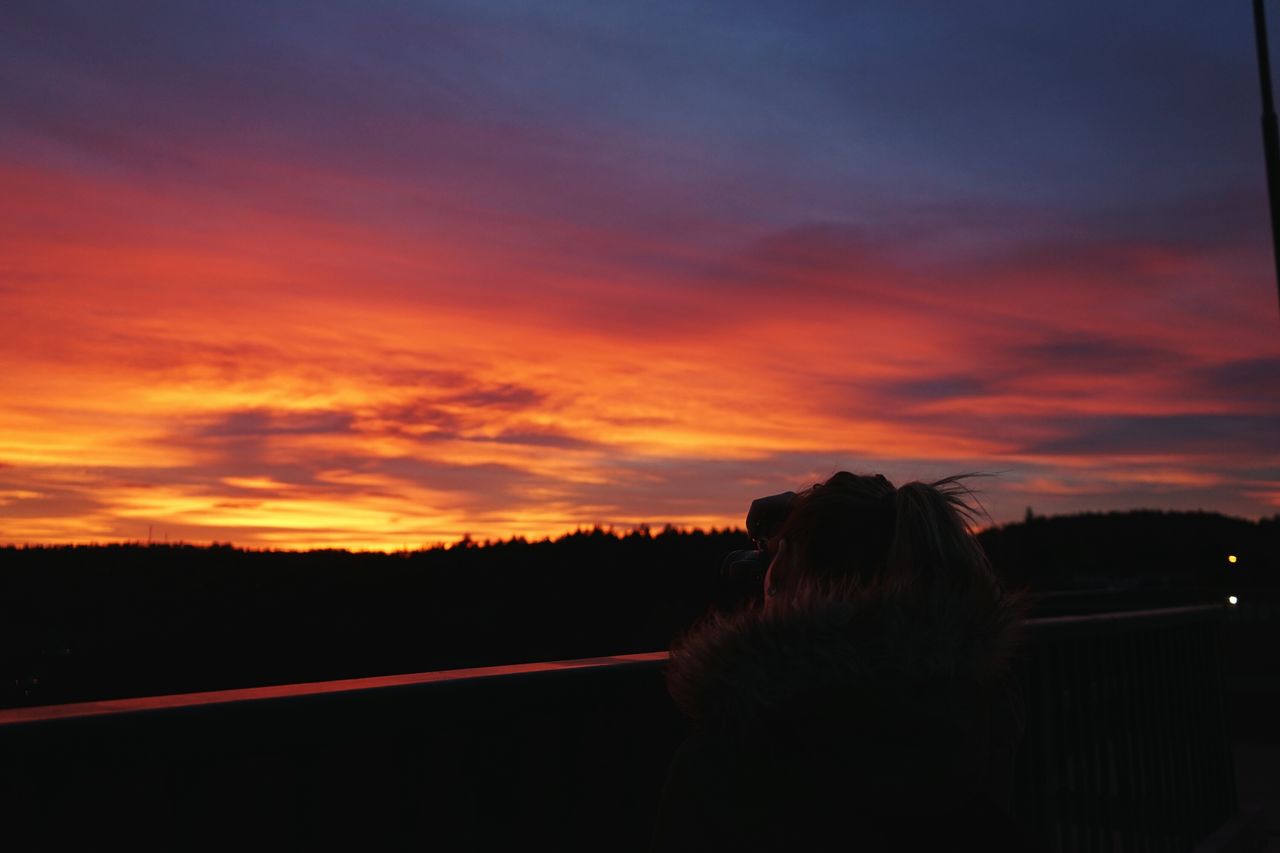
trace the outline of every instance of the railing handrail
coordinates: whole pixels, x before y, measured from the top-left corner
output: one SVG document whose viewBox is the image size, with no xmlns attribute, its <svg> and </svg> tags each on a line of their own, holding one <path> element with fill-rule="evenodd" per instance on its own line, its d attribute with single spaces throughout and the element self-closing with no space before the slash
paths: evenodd
<svg viewBox="0 0 1280 853">
<path fill-rule="evenodd" d="M 1112 630 L 1130 627 L 1147 627 L 1154 624 L 1173 625 L 1211 615 L 1220 616 L 1225 612 L 1225 605 L 1213 604 L 1204 604 L 1174 607 L 1077 615 L 1069 615 L 1031 618 L 1024 623 L 1033 635 L 1066 627 Z"/>
<path fill-rule="evenodd" d="M 455 669 L 392 675 L 163 695 L 157 695 L 5 709 L 0 710 L 0 727 L 64 719 L 165 710 L 223 704 L 297 698 L 327 694 L 357 692 L 389 688 L 577 670 L 659 665 L 667 660 L 669 654 L 664 651 L 566 660 Z"/>
<path fill-rule="evenodd" d="M 661 665 L 669 659 L 668 651 L 467 668 L 312 682 L 102 700 L 0 709 L 0 727 L 78 718 L 170 710 L 211 705 L 290 699 L 337 693 L 349 693 L 390 688 L 589 669 Z M 1113 631 L 1154 624 L 1173 624 L 1223 612 L 1220 605 L 1190 606 L 1074 616 L 1041 617 L 1026 620 L 1026 626 L 1032 635 L 1064 629 Z"/>
</svg>

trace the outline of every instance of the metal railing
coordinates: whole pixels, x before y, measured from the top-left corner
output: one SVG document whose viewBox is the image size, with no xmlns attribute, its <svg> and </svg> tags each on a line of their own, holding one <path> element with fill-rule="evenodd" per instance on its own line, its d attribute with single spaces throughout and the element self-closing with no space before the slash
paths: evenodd
<svg viewBox="0 0 1280 853">
<path fill-rule="evenodd" d="M 1031 620 L 1029 652 L 1020 673 L 1028 704 L 1028 736 L 1019 753 L 1017 812 L 1051 850 L 1092 851 L 1187 851 L 1230 818 L 1236 810 L 1235 778 L 1223 712 L 1220 606 L 1202 606 L 1138 612 Z"/>
<path fill-rule="evenodd" d="M 134 849 L 225 845 L 286 846 L 349 843 L 364 849 L 419 847 L 470 849 L 517 845 L 569 849 L 644 850 L 669 758 L 685 732 L 661 682 L 664 653 L 431 673 L 0 711 L 0 809 L 5 810 L 0 837 L 54 848 L 82 839 L 123 841 Z M 1188 607 L 1156 611 L 1029 620 L 1030 642 L 1018 669 L 1027 699 L 1028 732 L 1019 752 L 1016 812 L 1048 850 L 1187 850 L 1231 817 L 1236 807 L 1231 757 L 1222 712 L 1218 607 Z"/>
</svg>

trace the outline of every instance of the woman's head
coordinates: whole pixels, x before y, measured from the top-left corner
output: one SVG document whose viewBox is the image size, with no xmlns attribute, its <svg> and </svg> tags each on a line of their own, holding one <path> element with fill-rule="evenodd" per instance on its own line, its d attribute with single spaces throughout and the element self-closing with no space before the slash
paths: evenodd
<svg viewBox="0 0 1280 853">
<path fill-rule="evenodd" d="M 874 719 L 899 699 L 926 717 L 930 715 L 916 704 L 920 685 L 945 696 L 1006 675 L 1020 637 L 1027 606 L 1024 594 L 1003 592 L 966 520 L 974 513 L 964 499 L 970 494 L 958 478 L 896 487 L 883 476 L 861 476 L 843 472 L 796 495 L 778 532 L 767 543 L 775 558 L 767 573 L 765 605 L 715 611 L 674 645 L 668 684 L 678 703 L 694 718 L 766 732 L 770 744 L 777 732 L 765 723 L 828 692 L 840 701 L 822 702 L 819 715 L 838 727 L 845 720 Z"/>
<path fill-rule="evenodd" d="M 910 482 L 897 489 L 883 475 L 858 475 L 841 472 L 797 495 L 793 509 L 775 539 L 776 557 L 765 580 L 767 598 L 790 598 L 802 594 L 848 594 L 873 592 L 940 605 L 976 588 L 996 590 L 998 585 L 983 551 L 968 527 L 976 512 L 967 501 L 971 494 L 958 476 L 931 483 Z"/>
</svg>

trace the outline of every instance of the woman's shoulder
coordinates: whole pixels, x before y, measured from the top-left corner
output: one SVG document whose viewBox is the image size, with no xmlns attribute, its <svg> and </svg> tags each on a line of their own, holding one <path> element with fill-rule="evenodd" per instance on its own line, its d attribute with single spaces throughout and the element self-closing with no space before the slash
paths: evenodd
<svg viewBox="0 0 1280 853">
<path fill-rule="evenodd" d="M 906 711 L 931 712 L 939 702 L 973 704 L 972 692 L 1005 680 L 1006 663 L 1018 641 L 1018 626 L 998 613 L 951 613 L 941 620 L 913 611 L 908 604 L 883 597 L 861 600 L 810 598 L 779 606 L 712 615 L 674 645 L 667 673 L 667 685 L 678 707 L 693 721 L 710 728 L 759 730 L 807 708 L 838 706 L 844 697 L 862 717 L 879 712 L 895 717 Z"/>
</svg>

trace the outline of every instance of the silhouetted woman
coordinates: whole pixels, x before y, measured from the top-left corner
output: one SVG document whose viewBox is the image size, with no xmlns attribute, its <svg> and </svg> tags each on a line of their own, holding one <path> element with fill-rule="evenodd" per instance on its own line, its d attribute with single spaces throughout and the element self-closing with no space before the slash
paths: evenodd
<svg viewBox="0 0 1280 853">
<path fill-rule="evenodd" d="M 969 526 L 968 492 L 958 478 L 894 487 L 886 478 L 842 472 L 800 494 L 775 540 L 762 603 L 736 612 L 711 616 L 674 646 L 667 685 L 679 708 L 692 720 L 692 732 L 673 759 L 660 805 L 653 845 L 654 851 L 695 850 L 790 851 L 811 850 L 1024 849 L 1011 814 L 1014 751 L 1023 727 L 1022 697 L 1008 666 L 1018 644 L 1023 608 L 1018 597 L 1004 593 Z"/>
</svg>

